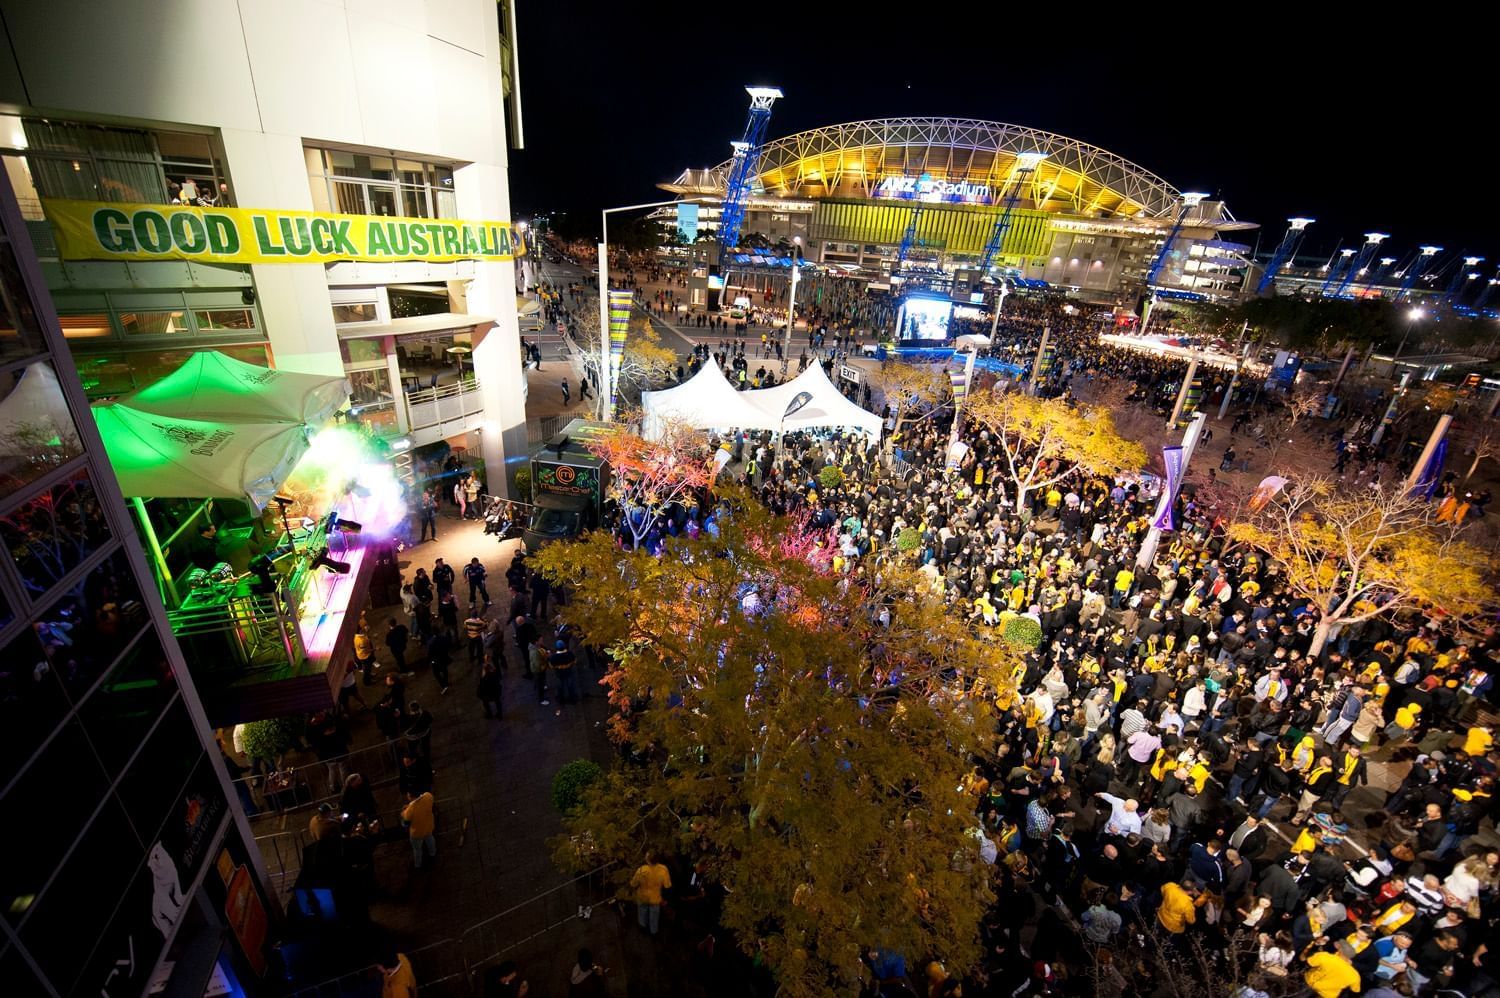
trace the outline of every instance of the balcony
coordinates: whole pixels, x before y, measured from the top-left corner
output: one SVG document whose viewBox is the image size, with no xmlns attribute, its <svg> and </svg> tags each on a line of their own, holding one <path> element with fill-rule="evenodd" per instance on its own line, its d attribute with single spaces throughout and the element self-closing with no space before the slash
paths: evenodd
<svg viewBox="0 0 1500 998">
<path fill-rule="evenodd" d="M 470 374 L 464 381 L 403 393 L 409 429 L 413 435 L 436 429 L 435 439 L 449 437 L 478 427 L 483 410 L 479 382 Z"/>
</svg>

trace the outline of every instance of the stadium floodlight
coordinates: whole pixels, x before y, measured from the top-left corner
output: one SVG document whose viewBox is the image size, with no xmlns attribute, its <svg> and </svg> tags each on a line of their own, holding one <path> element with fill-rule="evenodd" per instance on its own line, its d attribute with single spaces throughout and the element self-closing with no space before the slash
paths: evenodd
<svg viewBox="0 0 1500 998">
<path fill-rule="evenodd" d="M 1387 234 L 1375 232 L 1364 233 L 1368 244 L 1377 245 L 1390 236 Z"/>
<path fill-rule="evenodd" d="M 1356 251 L 1353 249 L 1344 249 L 1340 251 L 1341 256 L 1342 256 L 1346 259 L 1355 255 Z"/>
<path fill-rule="evenodd" d="M 1414 322 L 1423 318 L 1425 313 L 1421 308 L 1412 308 L 1408 313 L 1407 317 L 1409 321 Z"/>
<path fill-rule="evenodd" d="M 1441 251 L 1443 247 L 1439 246 L 1426 245 L 1419 247 L 1421 255 L 1430 257 Z"/>
<path fill-rule="evenodd" d="M 1484 258 L 1475 256 L 1468 256 L 1464 258 L 1464 264 L 1471 267 L 1483 262 Z"/>
<path fill-rule="evenodd" d="M 783 91 L 776 87 L 768 87 L 748 86 L 744 88 L 754 103 L 764 102 L 768 106 L 772 102 L 783 97 Z"/>
<path fill-rule="evenodd" d="M 1395 258 L 1387 257 L 1379 258 L 1379 262 L 1382 267 L 1388 267 L 1395 262 Z"/>
<path fill-rule="evenodd" d="M 1196 207 L 1210 196 L 1208 193 L 1196 192 L 1183 192 L 1181 198 L 1185 208 L 1191 208 Z"/>
<path fill-rule="evenodd" d="M 1038 165 L 1049 156 L 1047 153 L 1032 151 L 1017 154 L 1016 159 L 1017 167 L 1022 170 L 1035 170 Z"/>
<path fill-rule="evenodd" d="M 1291 229 L 1295 231 L 1299 231 L 1303 230 L 1309 225 L 1313 223 L 1316 219 L 1304 217 L 1293 217 L 1288 219 Z"/>
</svg>

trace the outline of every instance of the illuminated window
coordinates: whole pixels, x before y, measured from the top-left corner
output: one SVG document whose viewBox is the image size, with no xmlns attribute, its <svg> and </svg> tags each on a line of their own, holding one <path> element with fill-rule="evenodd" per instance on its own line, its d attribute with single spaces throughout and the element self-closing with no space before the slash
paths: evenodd
<svg viewBox="0 0 1500 998">
<path fill-rule="evenodd" d="M 190 331 L 183 311 L 128 312 L 120 314 L 121 326 L 126 335 L 172 335 Z"/>
<path fill-rule="evenodd" d="M 200 331 L 215 330 L 247 330 L 255 328 L 254 313 L 249 309 L 218 309 L 194 311 L 194 318 Z"/>
<path fill-rule="evenodd" d="M 377 306 L 375 302 L 362 302 L 347 304 L 336 304 L 332 306 L 335 324 L 351 324 L 377 321 L 378 317 Z"/>
</svg>

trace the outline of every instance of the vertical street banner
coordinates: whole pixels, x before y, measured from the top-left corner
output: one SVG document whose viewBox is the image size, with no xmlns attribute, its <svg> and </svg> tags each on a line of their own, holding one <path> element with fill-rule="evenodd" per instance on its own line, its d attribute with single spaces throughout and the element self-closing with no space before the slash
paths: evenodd
<svg viewBox="0 0 1500 998">
<path fill-rule="evenodd" d="M 632 292 L 612 289 L 608 293 L 609 319 L 609 346 L 610 368 L 607 388 L 611 418 L 617 407 L 617 392 L 619 375 L 622 365 L 632 299 Z"/>
<path fill-rule="evenodd" d="M 1445 436 L 1437 445 L 1423 470 L 1421 475 L 1411 493 L 1411 498 L 1419 497 L 1429 502 L 1438 492 L 1441 480 L 1441 471 L 1446 458 L 1448 440 Z"/>
<path fill-rule="evenodd" d="M 1405 393 L 1405 384 L 1403 383 L 1394 393 L 1382 419 L 1381 426 L 1388 426 L 1392 424 L 1397 416 L 1400 403 Z"/>
<path fill-rule="evenodd" d="M 1203 395 L 1203 380 L 1201 376 L 1195 376 L 1190 383 L 1183 409 L 1183 416 L 1187 416 L 1196 411 Z"/>
<path fill-rule="evenodd" d="M 1039 380 L 1048 376 L 1052 368 L 1055 356 L 1055 349 L 1050 343 L 1042 349 L 1038 367 Z"/>
<path fill-rule="evenodd" d="M 968 387 L 968 375 L 964 370 L 949 372 L 953 396 L 956 410 L 961 407 L 966 398 Z"/>
<path fill-rule="evenodd" d="M 1163 448 L 1163 456 L 1167 474 L 1156 515 L 1151 525 L 1162 531 L 1175 531 L 1174 511 L 1175 499 L 1182 482 L 1184 448 L 1180 446 L 1168 446 Z"/>
</svg>

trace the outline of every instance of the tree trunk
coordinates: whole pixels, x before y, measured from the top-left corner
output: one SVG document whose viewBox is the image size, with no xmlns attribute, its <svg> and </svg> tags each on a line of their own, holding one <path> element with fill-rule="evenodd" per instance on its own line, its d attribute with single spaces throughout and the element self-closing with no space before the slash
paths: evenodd
<svg viewBox="0 0 1500 998">
<path fill-rule="evenodd" d="M 1318 656 L 1338 625 L 1338 621 L 1333 621 L 1325 617 L 1319 624 L 1314 633 L 1308 653 L 1308 659 L 1314 659 Z"/>
</svg>

